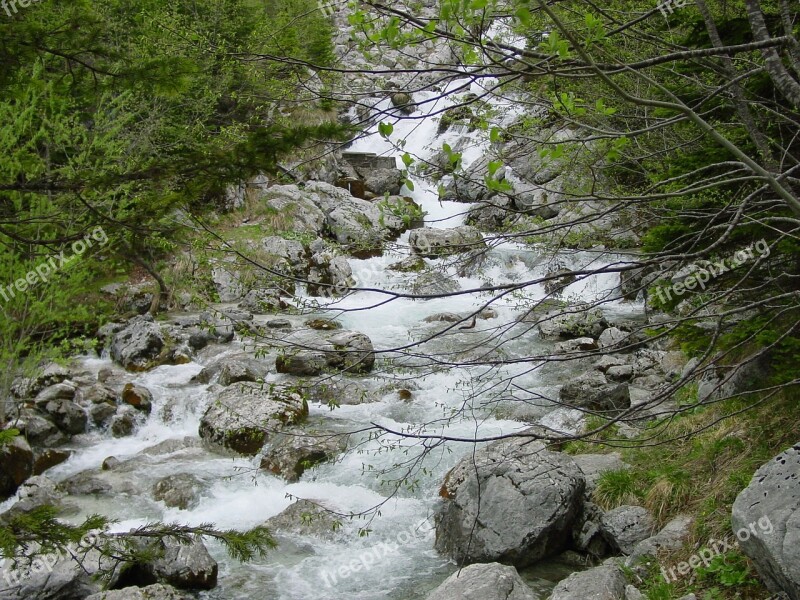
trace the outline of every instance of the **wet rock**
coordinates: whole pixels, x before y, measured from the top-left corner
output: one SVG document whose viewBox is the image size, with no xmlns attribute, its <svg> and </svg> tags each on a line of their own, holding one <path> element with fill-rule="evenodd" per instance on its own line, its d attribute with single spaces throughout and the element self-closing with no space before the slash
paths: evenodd
<svg viewBox="0 0 800 600">
<path fill-rule="evenodd" d="M 427 266 L 423 258 L 419 256 L 412 255 L 398 262 L 392 264 L 387 267 L 388 270 L 404 273 L 420 272 Z"/>
<path fill-rule="evenodd" d="M 35 405 L 41 408 L 45 407 L 48 403 L 60 400 L 74 400 L 77 388 L 72 382 L 65 381 L 46 388 L 40 391 L 34 400 Z"/>
<path fill-rule="evenodd" d="M 560 269 L 547 273 L 547 277 L 551 277 L 554 278 L 544 282 L 543 285 L 547 294 L 560 294 L 564 291 L 566 287 L 578 280 L 576 276 L 566 269 Z"/>
<path fill-rule="evenodd" d="M 65 495 L 63 490 L 52 480 L 44 476 L 39 475 L 30 478 L 20 486 L 17 492 L 18 501 L 10 508 L 8 513 L 3 515 L 5 517 L 24 513 L 28 513 L 35 509 L 46 505 L 58 507 Z"/>
<path fill-rule="evenodd" d="M 459 291 L 460 287 L 459 282 L 438 271 L 427 271 L 417 276 L 410 287 L 413 294 L 424 296 L 431 296 L 447 294 Z"/>
<path fill-rule="evenodd" d="M 298 393 L 266 389 L 258 384 L 240 383 L 224 389 L 206 411 L 201 420 L 199 431 L 200 437 L 208 443 L 221 446 L 242 454 L 253 455 L 259 452 L 271 433 L 303 421 L 309 412 L 306 401 Z"/>
<path fill-rule="evenodd" d="M 733 506 L 731 520 L 732 528 L 738 539 L 741 551 L 750 558 L 769 589 L 773 592 L 783 591 L 793 600 L 800 600 L 800 444 L 796 444 L 778 455 L 757 470 L 750 483 L 737 497 Z"/>
<path fill-rule="evenodd" d="M 282 300 L 278 291 L 270 289 L 257 289 L 249 291 L 238 305 L 239 309 L 245 310 L 253 314 L 269 314 L 287 308 L 288 304 Z"/>
<path fill-rule="evenodd" d="M 634 369 L 631 365 L 621 365 L 617 366 L 611 366 L 606 371 L 606 378 L 611 382 L 626 382 L 631 380 L 635 374 Z"/>
<path fill-rule="evenodd" d="M 369 337 L 362 333 L 349 331 L 343 331 L 329 338 L 329 343 L 333 345 L 335 352 L 328 355 L 328 365 L 338 370 L 353 373 L 366 373 L 372 371 L 375 361 L 374 347 Z"/>
<path fill-rule="evenodd" d="M 155 359 L 159 356 L 165 345 L 165 341 L 159 326 L 148 317 L 137 317 L 128 322 L 125 328 L 114 335 L 111 347 L 111 355 L 114 360 L 128 370 L 141 371 L 153 366 Z"/>
<path fill-rule="evenodd" d="M 312 191 L 302 190 L 297 185 L 284 185 L 282 186 L 273 186 L 265 190 L 260 199 L 263 204 L 274 212 L 282 227 L 276 228 L 301 233 L 318 234 L 322 232 L 325 222 L 325 216 L 317 204 L 318 198 Z"/>
<path fill-rule="evenodd" d="M 300 351 L 292 354 L 281 355 L 276 358 L 276 372 L 296 376 L 313 376 L 321 374 L 326 368 L 328 363 L 326 355 L 320 352 L 304 351 Z"/>
<path fill-rule="evenodd" d="M 98 426 L 105 426 L 110 419 L 116 414 L 117 408 L 115 405 L 105 403 L 93 405 L 89 410 L 90 417 L 93 423 Z"/>
<path fill-rule="evenodd" d="M 310 296 L 335 297 L 342 296 L 356 283 L 349 263 L 345 257 L 335 255 L 329 251 L 322 251 L 311 256 L 308 278 L 307 291 Z"/>
<path fill-rule="evenodd" d="M 118 590 L 99 592 L 88 597 L 84 600 L 193 600 L 193 597 L 185 594 L 179 591 L 173 587 L 161 584 L 153 584 L 145 587 L 139 587 L 133 586 Z"/>
<path fill-rule="evenodd" d="M 266 322 L 266 327 L 270 329 L 292 329 L 292 323 L 287 319 L 273 319 Z"/>
<path fill-rule="evenodd" d="M 264 525 L 268 530 L 329 539 L 334 538 L 339 525 L 338 519 L 318 503 L 306 500 L 298 500 L 290 505 L 279 514 L 267 520 Z"/>
<path fill-rule="evenodd" d="M 136 423 L 135 416 L 135 409 L 128 406 L 120 406 L 117 410 L 115 415 L 110 422 L 110 431 L 114 437 L 125 437 L 131 435 L 135 428 Z"/>
<path fill-rule="evenodd" d="M 362 250 L 381 249 L 385 240 L 391 237 L 393 232 L 403 230 L 403 222 L 390 213 L 382 213 L 376 204 L 354 197 L 346 190 L 321 182 L 311 182 L 306 185 L 306 189 L 316 194 L 316 203 L 325 215 L 325 228 L 331 238 L 340 244 Z M 377 178 L 373 181 L 374 185 L 388 185 L 385 177 L 382 183 Z"/>
<path fill-rule="evenodd" d="M 613 548 L 627 555 L 631 554 L 638 543 L 648 538 L 652 535 L 655 525 L 654 519 L 648 510 L 639 506 L 620 506 L 604 514 L 601 519 L 601 530 L 606 539 Z"/>
<path fill-rule="evenodd" d="M 205 367 L 193 380 L 203 383 L 210 383 L 216 376 L 218 384 L 226 386 L 241 382 L 254 382 L 263 381 L 269 373 L 268 365 L 263 361 L 244 354 L 224 358 Z"/>
<path fill-rule="evenodd" d="M 578 378 L 562 386 L 559 395 L 560 402 L 572 407 L 587 408 L 596 411 L 610 412 L 621 411 L 631 406 L 630 392 L 627 384 L 621 383 L 607 383 L 605 377 L 599 374 L 589 373 Z"/>
<path fill-rule="evenodd" d="M 569 340 L 555 344 L 553 351 L 556 354 L 565 354 L 579 352 L 590 352 L 598 349 L 598 344 L 592 337 L 581 337 L 575 339 Z"/>
<path fill-rule="evenodd" d="M 402 173 L 399 169 L 378 168 L 374 169 L 361 169 L 363 175 L 365 188 L 377 196 L 383 197 L 386 194 L 394 196 L 399 194 L 404 180 Z"/>
<path fill-rule="evenodd" d="M 67 439 L 52 420 L 43 416 L 36 411 L 29 409 L 23 409 L 20 414 L 19 417 L 10 422 L 9 426 L 19 430 L 30 443 L 39 447 L 50 447 L 58 445 L 62 443 Z"/>
<path fill-rule="evenodd" d="M 474 455 L 463 459 L 447 476 L 440 494 L 446 499 L 436 516 L 436 549 L 458 561 L 476 562 L 499 561 L 525 567 L 563 549 L 567 542 L 573 522 L 578 513 L 585 483 L 583 473 L 568 455 L 547 451 L 542 444 L 521 438 L 495 442 L 478 450 Z"/>
<path fill-rule="evenodd" d="M 110 456 L 103 460 L 101 466 L 101 470 L 106 471 L 113 470 L 122 464 L 122 461 L 113 456 Z"/>
<path fill-rule="evenodd" d="M 65 381 L 69 378 L 70 374 L 69 370 L 65 367 L 56 363 L 50 363 L 35 376 L 30 378 L 16 378 L 12 384 L 11 390 L 14 395 L 19 398 L 27 398 L 34 397 L 45 388 L 52 386 Z"/>
<path fill-rule="evenodd" d="M 334 459 L 346 449 L 347 445 L 346 436 L 331 433 L 323 434 L 313 431 L 294 430 L 275 435 L 269 443 L 261 462 L 261 468 L 280 476 L 290 482 L 297 482 L 306 470 L 320 464 Z"/>
<path fill-rule="evenodd" d="M 45 410 L 59 429 L 69 435 L 75 435 L 85 432 L 88 424 L 88 416 L 85 410 L 81 406 L 74 402 L 69 400 L 53 400 L 46 405 Z"/>
<path fill-rule="evenodd" d="M 465 319 L 461 315 L 454 313 L 438 313 L 427 317 L 422 321 L 429 323 L 441 322 L 450 323 L 457 323 Z"/>
<path fill-rule="evenodd" d="M 585 571 L 574 573 L 557 585 L 553 591 L 550 600 L 624 600 L 627 582 L 621 569 L 613 564 L 605 564 Z"/>
<path fill-rule="evenodd" d="M 198 478 L 193 475 L 185 473 L 170 475 L 158 480 L 154 485 L 152 490 L 153 496 L 156 500 L 163 501 L 166 506 L 173 507 L 185 510 L 194 506 L 198 503 L 202 483 Z"/>
<path fill-rule="evenodd" d="M 98 552 L 90 552 L 80 565 L 67 554 L 63 553 L 48 553 L 31 561 L 23 561 L 14 569 L 10 567 L 10 561 L 5 561 L 0 570 L 0 574 L 5 582 L 0 592 L 0 600 L 53 600 L 82 599 L 100 591 L 100 583 L 92 577 L 98 572 L 97 564 L 102 563 L 107 569 L 110 565 L 101 560 Z"/>
<path fill-rule="evenodd" d="M 554 340 L 587 337 L 597 338 L 607 328 L 608 324 L 600 308 L 593 308 L 576 306 L 564 311 L 552 311 L 547 313 L 538 325 L 539 334 L 543 339 Z"/>
<path fill-rule="evenodd" d="M 34 455 L 27 441 L 20 436 L 16 436 L 8 443 L 0 448 L 0 498 L 6 498 L 14 494 L 18 487 L 33 474 Z"/>
<path fill-rule="evenodd" d="M 113 488 L 109 483 L 96 475 L 93 471 L 89 470 L 77 474 L 61 482 L 60 486 L 68 495 L 98 495 L 107 494 L 111 492 Z"/>
<path fill-rule="evenodd" d="M 451 229 L 438 229 L 425 227 L 412 231 L 409 237 L 409 243 L 413 252 L 421 256 L 433 258 L 461 253 L 485 248 L 482 233 L 477 229 L 470 226 L 462 226 Z"/>
<path fill-rule="evenodd" d="M 392 105 L 403 113 L 408 115 L 412 114 L 416 111 L 416 107 L 413 104 L 413 100 L 410 94 L 403 92 L 397 92 L 392 95 L 391 98 Z"/>
<path fill-rule="evenodd" d="M 601 348 L 607 350 L 615 348 L 620 348 L 629 345 L 634 341 L 630 335 L 616 327 L 609 327 L 603 331 L 599 337 L 598 342 Z"/>
<path fill-rule="evenodd" d="M 85 389 L 79 390 L 81 400 L 90 404 L 99 404 L 103 403 L 116 404 L 117 398 L 117 394 L 110 388 L 101 383 L 97 383 Z"/>
<path fill-rule="evenodd" d="M 459 570 L 447 579 L 443 583 L 427 596 L 427 600 L 539 600 L 539 596 L 532 591 L 522 579 L 514 567 L 493 563 L 486 564 L 473 564 Z"/>
<path fill-rule="evenodd" d="M 123 389 L 121 398 L 123 403 L 127 404 L 144 413 L 149 414 L 152 409 L 153 397 L 151 392 L 145 387 L 131 383 L 127 383 Z"/>
<path fill-rule="evenodd" d="M 35 459 L 33 467 L 33 475 L 40 475 L 49 469 L 62 463 L 69 459 L 73 452 L 68 450 L 45 449 L 45 450 L 35 453 Z"/>
</svg>

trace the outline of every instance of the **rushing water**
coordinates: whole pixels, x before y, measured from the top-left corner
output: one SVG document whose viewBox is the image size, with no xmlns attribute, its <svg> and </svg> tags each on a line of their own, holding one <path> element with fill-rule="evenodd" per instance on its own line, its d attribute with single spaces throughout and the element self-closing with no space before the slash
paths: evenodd
<svg viewBox="0 0 800 600">
<path fill-rule="evenodd" d="M 430 525 L 414 528 L 433 514 L 443 476 L 471 446 L 456 445 L 428 456 L 417 488 L 401 490 L 386 501 L 394 489 L 381 484 L 380 477 L 363 469 L 368 465 L 377 472 L 409 458 L 399 450 L 378 452 L 382 442 L 361 439 L 360 450 L 307 472 L 300 482 L 292 484 L 254 469 L 258 459 L 223 457 L 195 443 L 162 455 L 140 454 L 144 450 L 168 439 L 196 438 L 201 415 L 212 398 L 206 386 L 190 382 L 209 360 L 242 351 L 240 340 L 230 345 L 204 351 L 193 364 L 163 367 L 127 378 L 150 389 L 156 401 L 147 423 L 131 437 L 118 439 L 97 432 L 83 437 L 70 460 L 47 473 L 60 480 L 87 469 L 96 469 L 107 456 L 132 460 L 112 475 L 117 479 L 113 496 L 75 498 L 79 508 L 72 518 L 97 512 L 118 520 L 114 528 L 121 531 L 156 520 L 197 524 L 212 522 L 222 528 L 250 528 L 279 513 L 291 503 L 289 496 L 317 500 L 340 512 L 359 512 L 383 503 L 379 515 L 369 523 L 370 535 L 358 536 L 358 529 L 367 525 L 364 520 L 345 521 L 341 530 L 325 539 L 299 535 L 280 535 L 280 546 L 266 558 L 243 566 L 229 559 L 220 547 L 209 545 L 220 566 L 219 587 L 200 597 L 225 599 L 254 598 L 269 600 L 422 598 L 456 567 L 435 553 Z M 531 365 L 522 363 L 494 368 L 479 366 L 434 369 L 428 364 L 404 376 L 413 378 L 413 400 L 407 402 L 390 393 L 377 402 L 346 406 L 333 410 L 320 404 L 312 404 L 310 420 L 338 429 L 357 429 L 373 421 L 398 430 L 436 420 L 429 430 L 468 437 L 512 432 L 526 426 L 520 421 L 497 418 L 514 413 L 514 406 L 503 405 L 506 387 L 495 385 L 512 376 L 532 390 L 553 391 Z M 403 299 L 362 311 L 386 298 L 377 292 L 359 292 L 335 304 L 345 327 L 367 333 L 378 350 L 409 344 L 444 325 L 423 323 L 425 317 L 444 311 L 468 314 L 485 304 L 489 296 L 479 293 L 421 302 Z M 405 152 L 429 161 L 445 141 L 462 149 L 465 167 L 482 155 L 486 146 L 485 133 L 452 129 L 438 137 L 438 116 L 428 118 L 453 103 L 432 93 L 419 93 L 414 100 L 425 103 L 414 119 L 397 121 L 391 141 L 405 140 Z M 506 297 L 493 304 L 499 318 L 479 322 L 473 330 L 451 334 L 422 348 L 426 351 L 456 350 L 477 358 L 498 339 L 507 341 L 502 350 L 506 356 L 527 355 L 540 343 L 530 331 L 502 327 L 520 316 L 519 298 Z M 548 263 L 532 249 L 505 243 L 492 248 L 486 272 L 472 278 L 459 278 L 452 269 L 449 274 L 465 289 L 477 289 L 487 282 L 510 283 L 546 274 Z M 189 510 L 170 509 L 152 499 L 150 489 L 157 479 L 175 473 L 192 473 L 205 483 L 200 504 Z M 408 254 L 406 233 L 383 257 L 350 261 L 360 287 L 396 289 L 401 275 L 385 268 Z M 429 227 L 452 227 L 463 223 L 468 205 L 439 201 L 436 186 L 417 178 L 412 196 L 425 209 Z M 579 280 L 566 290 L 563 296 L 580 301 L 606 297 L 620 283 L 614 274 Z M 545 406 L 524 406 L 551 426 L 575 427 L 574 415 Z M 352 150 L 397 155 L 391 143 L 374 133 L 356 142 Z M 561 257 L 570 266 L 601 266 L 615 257 L 583 252 Z M 505 125 L 516 116 L 510 104 L 500 98 L 492 100 Z M 86 359 L 85 367 L 93 373 L 112 364 L 106 359 Z M 450 418 L 468 396 L 475 396 L 477 405 Z M 534 286 L 525 292 L 530 300 L 545 297 L 545 291 Z M 611 310 L 630 311 L 631 307 L 610 303 Z M 378 104 L 375 110 L 390 110 L 389 100 Z M 404 441 L 402 447 L 418 452 L 414 442 Z M 540 568 L 531 578 L 548 577 Z M 356 573 L 346 571 L 353 565 L 360 565 Z M 465 82 L 453 82 L 452 90 Z"/>
</svg>

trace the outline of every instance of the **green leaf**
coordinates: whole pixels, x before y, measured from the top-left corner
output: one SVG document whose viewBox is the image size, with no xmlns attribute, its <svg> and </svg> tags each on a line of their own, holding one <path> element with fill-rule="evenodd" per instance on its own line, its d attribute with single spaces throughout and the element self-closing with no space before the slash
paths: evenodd
<svg viewBox="0 0 800 600">
<path fill-rule="evenodd" d="M 404 183 L 405 183 L 405 185 L 409 191 L 414 192 L 415 190 L 414 184 L 413 183 L 410 179 L 406 179 Z"/>
<path fill-rule="evenodd" d="M 493 127 L 490 132 L 490 141 L 493 143 L 499 143 L 501 140 L 501 130 L 497 127 Z"/>
<path fill-rule="evenodd" d="M 407 153 L 406 153 L 402 156 L 402 160 L 406 168 L 408 168 L 414 163 L 414 159 Z"/>
<path fill-rule="evenodd" d="M 379 124 L 378 129 L 379 133 L 383 138 L 387 138 L 393 134 L 394 128 L 392 124 L 383 122 Z"/>
</svg>

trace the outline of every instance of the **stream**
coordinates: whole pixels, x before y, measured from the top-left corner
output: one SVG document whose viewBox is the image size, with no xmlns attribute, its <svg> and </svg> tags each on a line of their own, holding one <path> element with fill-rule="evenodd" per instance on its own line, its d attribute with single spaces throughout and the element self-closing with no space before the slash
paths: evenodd
<svg viewBox="0 0 800 600">
<path fill-rule="evenodd" d="M 96 431 L 72 443 L 73 457 L 46 474 L 59 481 L 88 469 L 96 469 L 109 455 L 127 463 L 113 473 L 127 493 L 69 498 L 78 507 L 69 518 L 76 521 L 95 512 L 117 520 L 112 529 L 122 531 L 157 520 L 197 525 L 210 522 L 221 528 L 249 529 L 280 513 L 297 498 L 314 499 L 339 512 L 358 512 L 383 504 L 374 520 L 345 520 L 340 530 L 329 536 L 278 534 L 279 548 L 247 565 L 232 561 L 218 544 L 206 542 L 220 567 L 218 588 L 199 595 L 208 599 L 256 598 L 266 600 L 349 599 L 421 599 L 457 567 L 433 550 L 432 520 L 444 474 L 473 446 L 455 443 L 428 453 L 412 487 L 394 488 L 381 482 L 380 470 L 398 476 L 393 466 L 420 451 L 418 441 L 393 439 L 398 447 L 390 450 L 391 436 L 371 440 L 366 433 L 350 440 L 358 449 L 307 471 L 297 484 L 257 470 L 258 459 L 217 455 L 199 444 L 198 424 L 212 397 L 208 386 L 190 382 L 210 361 L 253 348 L 238 338 L 231 345 L 207 347 L 190 364 L 160 367 L 148 372 L 124 377 L 151 390 L 155 403 L 147 422 L 130 437 L 118 438 Z M 425 432 L 469 437 L 515 432 L 536 421 L 560 430 L 580 428 L 579 412 L 558 409 L 534 395 L 551 396 L 570 373 L 551 373 L 525 361 L 506 365 L 454 366 L 422 359 L 421 354 L 479 361 L 489 357 L 520 358 L 545 351 L 550 343 L 539 340 L 531 326 L 519 321 L 524 303 L 546 297 L 545 290 L 533 285 L 522 295 L 507 295 L 491 305 L 498 317 L 479 321 L 473 330 L 455 330 L 408 351 L 379 355 L 381 367 L 367 377 L 395 379 L 414 394 L 410 401 L 388 392 L 379 401 L 331 408 L 320 402 L 311 402 L 309 420 L 337 430 L 357 430 L 375 422 L 392 429 L 412 429 L 428 422 Z M 374 307 L 387 296 L 365 290 L 333 303 L 325 317 L 335 316 L 347 328 L 367 334 L 377 350 L 396 348 L 424 338 L 449 324 L 424 322 L 425 317 L 444 312 L 469 314 L 483 306 L 492 296 L 484 292 L 425 301 L 400 299 Z M 405 140 L 404 150 L 419 159 L 432 161 L 444 142 L 461 151 L 464 168 L 481 157 L 488 146 L 487 133 L 455 126 L 438 136 L 440 112 L 456 100 L 439 98 L 432 92 L 420 92 L 413 99 L 424 103 L 417 113 L 396 123 L 390 141 Z M 529 246 L 493 242 L 489 236 L 490 253 L 481 273 L 462 278 L 440 258 L 427 263 L 441 266 L 464 289 L 479 289 L 487 283 L 515 283 L 546 274 L 552 257 Z M 350 261 L 358 287 L 398 289 L 400 275 L 386 267 L 410 255 L 407 232 L 382 257 Z M 414 191 L 403 190 L 426 210 L 426 227 L 450 228 L 464 223 L 469 205 L 438 200 L 437 185 L 412 175 Z M 202 480 L 204 487 L 199 504 L 187 510 L 171 509 L 152 499 L 150 488 L 159 477 L 186 472 Z M 619 285 L 618 275 L 608 274 L 576 281 L 561 296 L 570 301 L 593 301 L 614 294 Z M 534 588 L 544 593 L 571 569 L 548 563 L 522 573 Z M 402 154 L 377 133 L 377 125 L 348 150 L 391 156 Z M 618 259 L 609 253 L 585 251 L 558 255 L 567 267 L 599 267 Z M 498 125 L 507 125 L 517 117 L 506 99 L 492 98 Z M 641 305 L 613 301 L 603 306 L 610 318 L 637 314 Z M 85 358 L 82 365 L 92 374 L 114 366 L 109 358 Z M 311 315 L 280 315 L 299 325 Z M 376 105 L 375 110 L 392 110 L 388 99 Z M 272 372 L 267 382 L 291 379 Z M 511 393 L 510 376 L 524 392 Z M 361 526 L 371 529 L 368 536 L 358 536 Z M 476 399 L 462 411 L 467 396 Z M 159 452 L 142 452 L 159 444 Z M 453 90 L 466 82 L 449 83 Z"/>
</svg>

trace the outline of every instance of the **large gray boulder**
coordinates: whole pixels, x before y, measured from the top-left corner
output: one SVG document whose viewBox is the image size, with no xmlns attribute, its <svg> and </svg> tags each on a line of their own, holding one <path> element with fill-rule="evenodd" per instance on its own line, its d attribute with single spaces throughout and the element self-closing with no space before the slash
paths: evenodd
<svg viewBox="0 0 800 600">
<path fill-rule="evenodd" d="M 776 592 L 783 591 L 793 600 L 800 600 L 800 443 L 786 450 L 758 469 L 747 487 L 737 496 L 732 509 L 731 524 L 738 539 L 741 551 L 750 558 L 770 591 Z"/>
<path fill-rule="evenodd" d="M 276 230 L 294 231 L 299 233 L 316 234 L 321 233 L 325 224 L 325 216 L 318 206 L 318 196 L 310 190 L 302 190 L 296 185 L 271 186 L 262 193 L 260 200 L 273 216 L 273 221 Z"/>
<path fill-rule="evenodd" d="M 584 571 L 574 573 L 557 585 L 553 591 L 550 600 L 624 600 L 627 582 L 621 569 L 617 565 L 609 563 Z"/>
<path fill-rule="evenodd" d="M 441 491 L 444 501 L 436 516 L 436 549 L 460 562 L 501 562 L 523 567 L 562 550 L 568 541 L 573 521 L 578 513 L 585 485 L 584 476 L 573 460 L 567 455 L 546 450 L 542 444 L 523 438 L 514 438 L 493 443 L 477 451 L 461 460 L 447 476 Z"/>
<path fill-rule="evenodd" d="M 687 515 L 679 515 L 666 524 L 658 533 L 636 544 L 632 551 L 625 561 L 626 566 L 633 567 L 642 562 L 657 557 L 662 550 L 673 551 L 681 549 L 690 536 L 693 523 L 693 518 Z"/>
<path fill-rule="evenodd" d="M 165 341 L 159 326 L 149 317 L 135 317 L 120 331 L 114 335 L 111 345 L 111 355 L 114 360 L 128 370 L 135 371 L 144 370 L 153 365 L 153 361 L 158 357 L 165 345 Z"/>
<path fill-rule="evenodd" d="M 391 237 L 392 233 L 403 230 L 403 222 L 390 213 L 382 213 L 376 204 L 354 197 L 346 190 L 321 182 L 311 182 L 306 185 L 306 190 L 314 193 L 317 205 L 325 216 L 325 228 L 329 236 L 341 244 L 360 250 L 367 250 L 381 248 L 385 240 Z"/>
<path fill-rule="evenodd" d="M 318 502 L 300 499 L 290 505 L 280 513 L 267 520 L 264 524 L 267 530 L 330 539 L 335 538 L 341 524 L 336 515 L 322 507 Z"/>
<path fill-rule="evenodd" d="M 84 600 L 193 600 L 193 597 L 185 594 L 177 590 L 171 586 L 160 584 L 154 584 L 144 587 L 127 587 L 120 590 L 105 591 L 93 594 Z"/>
<path fill-rule="evenodd" d="M 427 596 L 427 600 L 539 600 L 539 596 L 528 587 L 519 575 L 514 567 L 495 563 L 474 564 L 461 569 L 452 575 Z"/>
<path fill-rule="evenodd" d="M 328 364 L 335 369 L 352 373 L 366 373 L 371 371 L 375 362 L 375 356 L 373 344 L 369 337 L 363 333 L 351 331 L 342 331 L 329 338 L 328 342 L 333 345 L 334 351 L 328 358 Z"/>
<path fill-rule="evenodd" d="M 88 422 L 88 416 L 85 410 L 75 402 L 68 400 L 60 399 L 51 401 L 46 405 L 45 410 L 60 430 L 67 434 L 72 435 L 80 434 L 85 432 Z"/>
<path fill-rule="evenodd" d="M 265 386 L 248 382 L 235 384 L 224 389 L 207 409 L 200 422 L 199 431 L 200 437 L 211 444 L 221 446 L 245 455 L 254 455 L 259 452 L 271 433 L 303 421 L 308 414 L 308 406 L 304 398 L 297 393 L 270 389 Z"/>
<path fill-rule="evenodd" d="M 428 270 L 415 277 L 411 285 L 411 293 L 424 296 L 432 296 L 453 293 L 460 290 L 460 286 L 457 280 L 438 271 Z"/>
<path fill-rule="evenodd" d="M 359 170 L 363 177 L 366 189 L 378 196 L 383 196 L 387 194 L 391 196 L 399 194 L 403 183 L 403 178 L 402 173 L 399 169 L 381 168 L 375 168 L 373 169 L 361 169 Z"/>
<path fill-rule="evenodd" d="M 482 233 L 477 229 L 470 226 L 462 226 L 450 229 L 440 229 L 425 227 L 412 231 L 409 237 L 409 243 L 413 252 L 419 255 L 432 258 L 462 253 L 485 248 Z"/>
<path fill-rule="evenodd" d="M 202 484 L 200 480 L 192 474 L 184 473 L 180 473 L 160 478 L 153 486 L 153 496 L 156 500 L 163 501 L 166 506 L 173 507 L 185 510 L 192 507 L 197 504 Z"/>
</svg>

